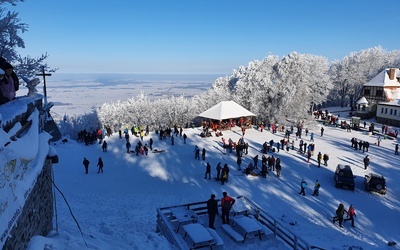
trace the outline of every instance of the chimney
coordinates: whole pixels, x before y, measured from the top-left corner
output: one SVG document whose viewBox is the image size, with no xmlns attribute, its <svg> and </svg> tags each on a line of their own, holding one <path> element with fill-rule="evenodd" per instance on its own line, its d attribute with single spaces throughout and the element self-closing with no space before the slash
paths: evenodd
<svg viewBox="0 0 400 250">
<path fill-rule="evenodd" d="M 390 68 L 389 74 L 389 78 L 390 80 L 394 80 L 395 76 L 395 68 Z"/>
</svg>

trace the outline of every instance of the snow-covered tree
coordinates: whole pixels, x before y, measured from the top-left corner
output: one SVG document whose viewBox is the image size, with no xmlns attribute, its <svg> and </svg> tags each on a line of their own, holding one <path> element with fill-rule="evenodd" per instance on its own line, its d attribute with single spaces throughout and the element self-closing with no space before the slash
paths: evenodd
<svg viewBox="0 0 400 250">
<path fill-rule="evenodd" d="M 24 2 L 24 0 L 0 0 L 0 56 L 4 58 L 14 66 L 14 70 L 18 75 L 22 75 L 28 78 L 34 77 L 36 73 L 40 73 L 43 68 L 48 72 L 54 72 L 58 69 L 49 69 L 45 61 L 48 57 L 47 53 L 35 58 L 35 57 L 28 56 L 22 57 L 17 51 L 18 48 L 25 48 L 25 43 L 20 35 L 28 31 L 28 25 L 22 22 L 19 17 L 19 13 L 14 11 L 12 12 L 7 10 L 5 6 L 8 4 L 15 6 L 19 2 Z"/>
<path fill-rule="evenodd" d="M 23 40 L 19 34 L 22 34 L 27 31 L 27 24 L 21 22 L 20 18 L 18 16 L 18 12 L 12 12 L 8 11 L 4 6 L 7 4 L 15 5 L 19 2 L 22 2 L 22 0 L 1 0 L 0 3 L 0 56 L 1 56 L 11 62 L 15 61 L 18 57 L 17 48 L 24 48 L 25 44 Z"/>
<path fill-rule="evenodd" d="M 139 125 L 149 125 L 152 130 L 156 129 L 160 126 L 164 127 L 178 125 L 184 125 L 190 122 L 202 112 L 222 101 L 234 100 L 257 115 L 258 120 L 296 125 L 307 121 L 311 116 L 307 115 L 314 106 L 326 102 L 329 91 L 331 97 L 342 99 L 342 104 L 351 92 L 354 96 L 356 83 L 366 82 L 385 67 L 400 67 L 400 51 L 385 52 L 380 46 L 346 56 L 342 61 L 334 61 L 329 67 L 327 58 L 308 54 L 291 53 L 281 59 L 277 56 L 268 56 L 262 61 L 249 62 L 247 67 L 241 66 L 230 75 L 216 79 L 210 89 L 189 99 L 183 96 L 149 100 L 143 93 L 124 102 L 108 103 L 103 105 L 93 113 L 93 117 L 98 117 L 98 124 L 111 126 L 116 130 L 121 129 L 126 126 Z M 81 126 L 80 119 L 70 119 L 74 126 Z M 95 119 L 88 119 L 87 115 L 85 121 L 92 126 L 96 125 Z M 376 59 L 377 63 L 372 63 Z"/>
</svg>

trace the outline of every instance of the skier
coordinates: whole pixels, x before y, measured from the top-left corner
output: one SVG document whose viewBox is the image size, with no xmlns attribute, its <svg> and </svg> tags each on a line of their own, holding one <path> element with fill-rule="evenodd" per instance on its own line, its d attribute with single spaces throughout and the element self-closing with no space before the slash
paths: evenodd
<svg viewBox="0 0 400 250">
<path fill-rule="evenodd" d="M 303 179 L 302 180 L 300 185 L 301 189 L 302 190 L 298 193 L 301 194 L 304 196 L 305 196 L 305 189 L 307 185 L 306 181 Z"/>
</svg>

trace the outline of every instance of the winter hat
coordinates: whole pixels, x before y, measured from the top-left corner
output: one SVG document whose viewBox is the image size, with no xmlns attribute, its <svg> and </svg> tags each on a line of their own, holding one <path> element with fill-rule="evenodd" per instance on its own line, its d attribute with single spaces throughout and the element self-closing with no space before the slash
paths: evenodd
<svg viewBox="0 0 400 250">
<path fill-rule="evenodd" d="M 211 198 L 215 198 L 215 195 L 213 194 L 211 194 Z"/>
<path fill-rule="evenodd" d="M 2 68 L 3 70 L 12 69 L 13 69 L 13 66 L 9 63 L 5 63 Z"/>
</svg>

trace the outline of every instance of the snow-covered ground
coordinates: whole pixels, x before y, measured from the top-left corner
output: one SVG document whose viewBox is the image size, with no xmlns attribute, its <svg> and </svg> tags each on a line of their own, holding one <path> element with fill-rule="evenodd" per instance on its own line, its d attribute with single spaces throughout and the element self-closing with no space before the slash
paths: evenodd
<svg viewBox="0 0 400 250">
<path fill-rule="evenodd" d="M 324 136 L 320 137 L 320 123 L 309 131 L 315 133 L 315 154 L 309 164 L 306 157 L 293 150 L 272 153 L 275 157 L 279 156 L 282 162 L 282 173 L 280 179 L 272 171 L 267 178 L 242 175 L 237 169 L 235 153 L 224 155 L 220 146 L 221 137 L 200 138 L 200 128 L 183 129 L 188 136 L 186 145 L 181 137 L 177 137 L 173 146 L 169 139 L 160 141 L 156 134 L 152 133 L 144 138 L 144 142 L 148 144 L 150 136 L 155 140 L 154 148 L 167 150 L 165 153 L 151 153 L 147 156 L 138 156 L 126 153 L 125 139 L 119 139 L 117 133 L 106 139 L 108 143 L 108 152 L 102 152 L 101 145 L 97 144 L 88 146 L 71 140 L 65 143 L 58 142 L 54 144 L 61 162 L 54 166 L 56 184 L 64 194 L 83 232 L 82 236 L 59 192 L 57 196 L 57 229 L 47 237 L 38 236 L 32 239 L 29 249 L 83 249 L 87 246 L 91 249 L 171 249 L 168 241 L 156 232 L 156 208 L 208 200 L 210 194 L 215 194 L 220 199 L 224 190 L 231 196 L 243 195 L 257 202 L 263 209 L 277 218 L 288 217 L 298 222 L 293 226 L 286 224 L 293 232 L 313 245 L 328 249 L 386 249 L 389 241 L 400 243 L 400 234 L 398 228 L 400 221 L 400 181 L 400 156 L 394 154 L 395 140 L 383 140 L 380 146 L 374 145 L 378 138 L 365 132 L 351 132 L 332 126 L 325 126 Z M 268 131 L 261 132 L 254 129 L 247 129 L 244 139 L 249 143 L 249 154 L 245 156 L 242 166 L 248 164 L 257 153 L 261 159 L 260 147 L 266 141 L 283 139 L 283 133 L 272 134 Z M 350 164 L 355 175 L 356 190 L 352 191 L 334 188 L 333 171 L 339 163 Z M 384 195 L 365 192 L 363 186 L 364 175 L 371 172 L 384 175 L 387 179 L 388 193 Z M 347 209 L 352 203 L 356 210 L 355 228 L 350 227 L 350 222 L 344 222 L 344 228 L 339 228 L 331 220 L 339 203 L 343 203 Z M 208 161 L 212 166 L 212 176 L 216 176 L 215 166 L 219 162 L 228 164 L 231 169 L 229 183 L 223 185 L 213 180 L 204 179 L 205 165 Z M 225 249 L 285 249 L 282 245 L 275 242 L 255 241 L 250 244 L 239 244 L 228 242 Z M 369 153 L 352 149 L 350 141 L 352 137 L 370 142 Z M 328 153 L 330 157 L 328 167 L 317 168 L 316 155 L 319 151 L 323 154 Z M 231 131 L 224 131 L 223 137 L 237 142 L 241 136 L 240 128 L 236 128 Z M 196 145 L 207 150 L 206 160 L 194 160 L 193 150 Z M 316 197 L 311 195 L 314 183 L 318 179 L 321 184 L 320 195 Z M 303 177 L 308 184 L 305 197 L 298 195 Z M 98 174 L 96 164 L 100 156 L 104 162 L 104 173 Z M 82 162 L 84 156 L 90 161 L 89 174 L 85 174 Z M 368 154 L 371 160 L 370 168 L 364 170 L 363 159 Z M 136 145 L 140 138 L 130 136 L 132 145 Z M 303 140 L 309 144 L 310 137 L 303 134 Z M 297 150 L 299 141 L 292 135 Z M 348 112 L 341 112 L 342 117 Z M 400 249 L 396 246 L 390 249 Z"/>
</svg>

